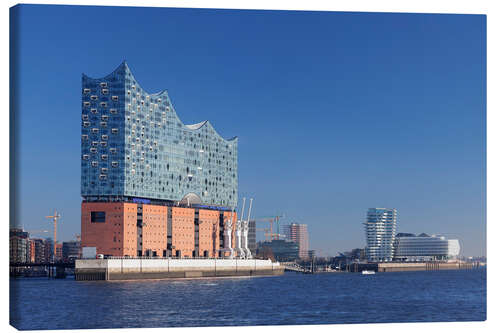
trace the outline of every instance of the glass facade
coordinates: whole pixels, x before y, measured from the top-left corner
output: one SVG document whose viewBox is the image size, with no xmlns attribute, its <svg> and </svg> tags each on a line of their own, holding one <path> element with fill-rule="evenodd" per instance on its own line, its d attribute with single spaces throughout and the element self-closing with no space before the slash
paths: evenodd
<svg viewBox="0 0 500 333">
<path fill-rule="evenodd" d="M 366 255 L 369 261 L 390 261 L 393 259 L 394 251 L 394 244 L 396 231 L 397 215 L 397 209 L 377 208 L 368 209 L 365 225 L 366 241 L 367 245 L 366 250 Z"/>
<path fill-rule="evenodd" d="M 186 125 L 181 122 L 166 91 L 151 94 L 143 90 L 124 61 L 117 69 L 107 76 L 97 79 L 82 74 L 81 196 L 86 199 L 92 198 L 135 197 L 159 200 L 182 201 L 194 204 L 204 204 L 227 207 L 236 206 L 238 193 L 237 137 L 225 141 L 207 121 L 192 125 Z"/>
<path fill-rule="evenodd" d="M 264 252 L 264 248 L 269 248 L 277 261 L 291 261 L 295 260 L 299 258 L 299 245 L 295 242 L 283 240 L 275 240 L 277 239 L 271 241 L 259 242 L 257 250 L 257 253 Z"/>
<path fill-rule="evenodd" d="M 396 237 L 395 244 L 395 253 L 394 258 L 398 260 L 412 261 L 429 260 L 441 260 L 453 258 L 459 255 L 460 248 L 458 240 L 449 240 L 442 236 L 411 236 L 405 235 L 400 237 Z"/>
</svg>

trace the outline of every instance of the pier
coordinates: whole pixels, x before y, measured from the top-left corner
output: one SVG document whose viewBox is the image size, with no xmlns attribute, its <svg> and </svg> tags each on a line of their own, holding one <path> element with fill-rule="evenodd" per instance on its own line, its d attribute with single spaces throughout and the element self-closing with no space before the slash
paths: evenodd
<svg viewBox="0 0 500 333">
<path fill-rule="evenodd" d="M 248 259 L 197 259 L 145 258 L 112 258 L 110 259 L 84 259 L 75 261 L 75 279 L 78 281 L 101 280 L 128 280 L 151 279 L 186 278 L 215 277 L 280 275 L 284 274 L 284 267 L 278 263 L 274 263 L 270 260 Z"/>
</svg>

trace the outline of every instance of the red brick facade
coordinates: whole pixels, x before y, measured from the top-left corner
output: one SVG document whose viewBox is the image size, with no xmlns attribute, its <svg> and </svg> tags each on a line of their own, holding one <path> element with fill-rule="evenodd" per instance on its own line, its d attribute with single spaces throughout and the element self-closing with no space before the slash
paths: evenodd
<svg viewBox="0 0 500 333">
<path fill-rule="evenodd" d="M 164 257 L 170 252 L 171 256 L 192 257 L 194 253 L 199 256 L 218 257 L 219 251 L 222 246 L 220 242 L 220 211 L 203 209 L 198 209 L 198 233 L 195 233 L 195 221 L 196 209 L 192 208 L 173 207 L 145 204 L 140 208 L 137 203 L 109 202 L 83 202 L 82 206 L 81 227 L 81 237 L 82 247 L 96 247 L 96 253 L 114 256 L 129 256 L 133 257 L 140 255 Z M 168 231 L 171 227 L 171 251 L 168 247 Z M 231 212 L 223 212 L 224 220 L 229 219 Z M 235 232 L 233 227 L 232 247 L 235 247 Z M 138 224 L 142 223 L 141 234 L 138 238 Z M 195 253 L 195 240 L 198 240 L 198 252 Z M 236 213 L 233 214 L 233 224 L 235 227 Z M 172 213 L 170 220 L 167 216 L 170 209 Z"/>
</svg>

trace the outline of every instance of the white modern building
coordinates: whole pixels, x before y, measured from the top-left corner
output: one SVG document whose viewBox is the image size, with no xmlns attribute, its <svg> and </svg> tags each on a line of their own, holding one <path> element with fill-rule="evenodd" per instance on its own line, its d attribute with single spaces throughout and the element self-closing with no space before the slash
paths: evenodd
<svg viewBox="0 0 500 333">
<path fill-rule="evenodd" d="M 390 261 L 393 259 L 394 251 L 394 244 L 396 232 L 397 216 L 397 210 L 390 208 L 369 208 L 367 214 L 365 225 L 366 243 L 366 255 L 369 261 Z"/>
<path fill-rule="evenodd" d="M 397 234 L 395 241 L 395 250 L 394 259 L 404 261 L 418 261 L 441 260 L 454 259 L 460 254 L 460 245 L 458 239 L 447 239 L 443 236 L 438 236 L 434 235 L 430 236 L 426 234 L 421 234 L 418 236 L 411 234 Z"/>
</svg>

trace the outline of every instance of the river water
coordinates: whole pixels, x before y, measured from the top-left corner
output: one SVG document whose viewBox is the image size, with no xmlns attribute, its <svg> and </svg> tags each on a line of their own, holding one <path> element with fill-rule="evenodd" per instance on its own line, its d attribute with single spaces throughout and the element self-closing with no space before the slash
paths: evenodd
<svg viewBox="0 0 500 333">
<path fill-rule="evenodd" d="M 115 282 L 97 281 L 76 281 L 71 277 L 60 280 L 41 278 L 10 279 L 10 323 L 18 329 L 75 329 L 196 326 L 261 325 L 289 325 L 312 324 L 446 321 L 486 321 L 486 268 L 471 270 L 378 273 L 374 275 L 362 275 L 358 273 L 325 273 L 310 275 L 295 273 L 286 273 L 282 276 L 264 277 L 213 278 Z"/>
</svg>

